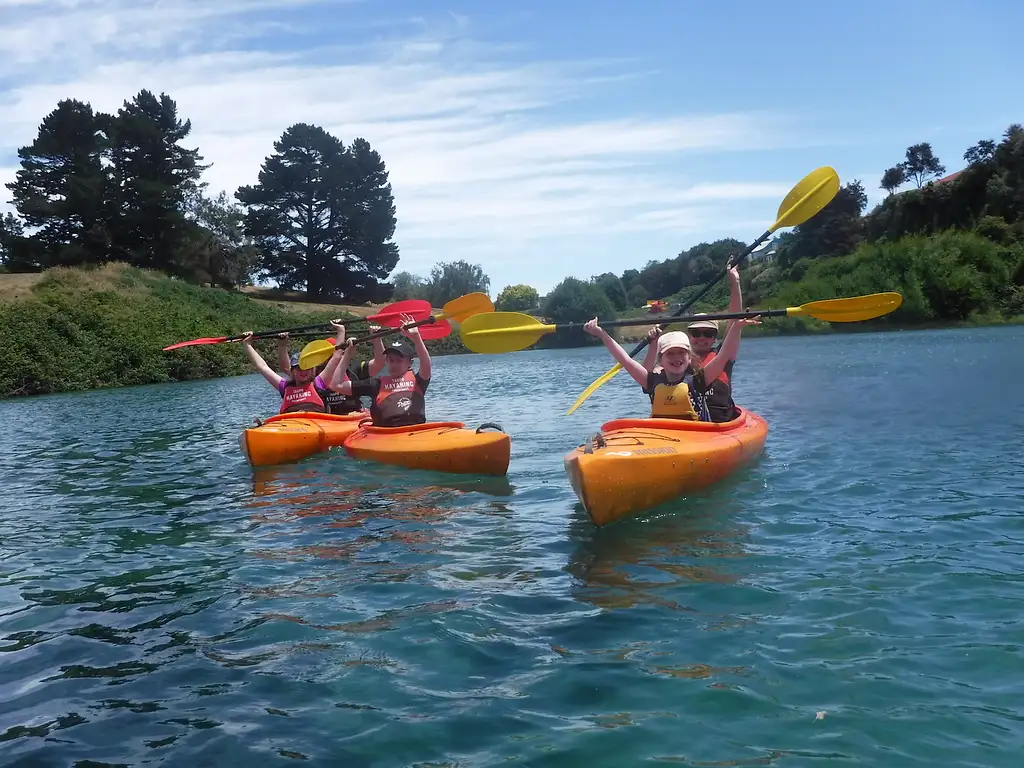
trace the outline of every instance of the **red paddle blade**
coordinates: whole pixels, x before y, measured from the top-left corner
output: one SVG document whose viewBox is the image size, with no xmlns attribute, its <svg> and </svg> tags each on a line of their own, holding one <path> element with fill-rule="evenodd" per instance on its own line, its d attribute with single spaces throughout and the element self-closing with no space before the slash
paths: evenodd
<svg viewBox="0 0 1024 768">
<path fill-rule="evenodd" d="M 364 318 L 369 322 L 386 327 L 399 327 L 402 323 L 402 315 L 411 315 L 416 323 L 426 319 L 432 314 L 432 308 L 429 302 L 422 300 L 409 300 L 398 302 L 385 306 L 377 313 Z"/>
<path fill-rule="evenodd" d="M 176 343 L 163 348 L 163 351 L 167 351 L 183 347 L 201 345 L 215 344 L 225 342 L 228 337 L 212 337 L 208 338 L 201 338 L 183 342 Z"/>
<path fill-rule="evenodd" d="M 451 326 L 447 320 L 442 320 L 435 323 L 417 327 L 421 337 L 425 340 L 438 339 L 446 337 L 450 334 L 452 330 Z"/>
</svg>

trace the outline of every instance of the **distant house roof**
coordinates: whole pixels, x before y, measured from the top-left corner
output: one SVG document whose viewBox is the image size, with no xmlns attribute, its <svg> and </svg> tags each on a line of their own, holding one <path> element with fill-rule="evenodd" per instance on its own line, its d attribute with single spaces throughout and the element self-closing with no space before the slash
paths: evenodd
<svg viewBox="0 0 1024 768">
<path fill-rule="evenodd" d="M 946 183 L 954 180 L 966 170 L 962 169 L 946 176 L 935 181 L 936 184 Z"/>
</svg>

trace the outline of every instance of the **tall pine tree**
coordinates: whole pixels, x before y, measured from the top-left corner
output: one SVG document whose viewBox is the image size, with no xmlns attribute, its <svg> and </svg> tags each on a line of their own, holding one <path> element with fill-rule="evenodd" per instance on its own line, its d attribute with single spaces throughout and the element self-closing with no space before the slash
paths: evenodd
<svg viewBox="0 0 1024 768">
<path fill-rule="evenodd" d="M 305 288 L 311 296 L 340 296 L 356 301 L 381 297 L 381 283 L 398 262 L 398 247 L 390 241 L 395 227 L 395 208 L 383 161 L 365 140 L 357 139 L 350 151 L 340 140 L 318 126 L 301 123 L 289 127 L 274 145 L 275 152 L 265 160 L 256 185 L 241 187 L 235 196 L 247 209 L 246 226 L 259 251 L 262 271 L 285 289 Z"/>
<path fill-rule="evenodd" d="M 111 181 L 106 202 L 116 257 L 138 266 L 174 272 L 180 271 L 180 252 L 187 240 L 190 231 L 185 214 L 185 198 L 197 188 L 200 177 L 204 170 L 198 150 L 184 148 L 179 144 L 191 133 L 191 122 L 179 120 L 176 102 L 164 93 L 158 98 L 148 90 L 143 90 L 131 101 L 126 101 L 115 117 L 107 116 L 105 120 L 108 141 Z"/>
<path fill-rule="evenodd" d="M 56 109 L 44 118 L 33 143 L 17 151 L 22 165 L 14 182 L 6 184 L 12 193 L 15 206 L 27 226 L 35 232 L 31 235 L 32 247 L 23 252 L 31 254 L 21 268 L 43 268 L 56 265 L 77 265 L 106 261 L 109 245 L 109 235 L 104 209 L 107 181 L 102 159 L 104 147 L 103 116 L 95 113 L 89 104 L 70 99 L 59 102 Z"/>
</svg>

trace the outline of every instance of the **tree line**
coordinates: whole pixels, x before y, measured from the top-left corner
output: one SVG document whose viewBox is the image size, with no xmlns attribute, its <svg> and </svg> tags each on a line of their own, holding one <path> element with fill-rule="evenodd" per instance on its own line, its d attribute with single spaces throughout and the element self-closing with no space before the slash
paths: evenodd
<svg viewBox="0 0 1024 768">
<path fill-rule="evenodd" d="M 94 110 L 90 104 L 74 99 L 62 100 L 41 122 L 34 141 L 18 150 L 20 165 L 15 180 L 7 185 L 17 212 L 0 218 L 0 263 L 7 271 L 37 271 L 56 266 L 84 266 L 119 261 L 194 281 L 233 287 L 258 277 L 272 279 L 285 289 L 304 289 L 312 296 L 342 298 L 355 302 L 386 300 L 392 288 L 385 281 L 398 262 L 400 252 L 393 240 L 397 214 L 384 161 L 365 139 L 357 138 L 348 146 L 319 126 L 300 123 L 286 129 L 261 167 L 257 183 L 211 197 L 202 178 L 208 167 L 198 149 L 184 146 L 193 126 L 179 115 L 175 100 L 143 89 L 113 115 Z"/>
<path fill-rule="evenodd" d="M 908 147 L 902 161 L 884 172 L 880 184 L 890 195 L 868 213 L 866 192 L 861 179 L 850 180 L 817 216 L 773 240 L 774 259 L 752 262 L 741 272 L 745 303 L 751 307 L 767 302 L 790 305 L 818 299 L 899 289 L 904 295 L 904 305 L 883 322 L 912 323 L 967 320 L 974 316 L 988 320 L 1024 315 L 1024 126 L 1010 125 L 999 140 L 983 139 L 964 151 L 965 168 L 949 176 L 927 141 Z M 729 238 L 690 247 L 670 259 L 648 261 L 644 267 L 626 269 L 619 277 L 609 272 L 586 281 L 568 277 L 548 295 L 539 313 L 555 322 L 581 321 L 596 315 L 605 319 L 643 306 L 649 299 L 684 300 L 723 268 L 729 257 L 745 248 L 746 243 Z M 699 312 L 723 306 L 728 294 L 720 285 L 696 308 Z"/>
<path fill-rule="evenodd" d="M 397 213 L 384 161 L 364 138 L 347 145 L 322 128 L 301 122 L 286 129 L 262 165 L 257 183 L 211 197 L 202 178 L 208 167 L 198 149 L 185 146 L 192 124 L 179 116 L 174 99 L 142 90 L 114 114 L 97 112 L 87 103 L 67 98 L 43 119 L 33 143 L 19 150 L 20 169 L 8 187 L 17 213 L 0 218 L 0 266 L 11 272 L 119 261 L 195 281 L 231 287 L 259 278 L 275 280 L 284 289 L 305 289 L 311 296 L 360 302 L 426 298 L 436 307 L 465 292 L 490 291 L 490 280 L 480 266 L 462 261 L 438 263 L 426 278 L 403 270 L 388 278 L 400 260 L 393 238 Z M 745 298 L 750 305 L 800 294 L 797 283 L 824 292 L 902 281 L 911 299 L 891 318 L 962 319 L 983 311 L 1006 315 L 1024 311 L 1024 128 L 1012 124 L 999 139 L 983 139 L 964 151 L 965 168 L 949 176 L 928 142 L 913 144 L 879 182 L 889 195 L 869 213 L 862 180 L 850 180 L 817 216 L 773 241 L 775 260 L 752 263 L 743 273 Z M 584 279 L 569 276 L 543 298 L 527 284 L 505 286 L 495 302 L 498 309 L 531 312 L 560 323 L 635 311 L 650 299 L 682 300 L 714 276 L 746 243 L 729 238 L 697 244 L 668 259 Z M 840 276 L 837 258 L 860 264 Z M 967 284 L 1003 287 L 968 291 Z M 917 243 L 909 251 L 899 243 Z M 854 286 L 854 272 L 864 279 Z"/>
</svg>

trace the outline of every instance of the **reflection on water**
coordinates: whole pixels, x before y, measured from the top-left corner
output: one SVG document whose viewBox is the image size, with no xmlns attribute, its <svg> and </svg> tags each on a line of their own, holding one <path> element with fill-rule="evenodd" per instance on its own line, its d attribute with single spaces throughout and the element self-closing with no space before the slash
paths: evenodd
<svg viewBox="0 0 1024 768">
<path fill-rule="evenodd" d="M 687 584 L 693 582 L 732 584 L 740 579 L 729 561 L 744 557 L 743 543 L 749 533 L 746 527 L 729 519 L 741 507 L 718 495 L 707 498 L 696 497 L 676 502 L 671 510 L 658 515 L 628 520 L 612 526 L 596 528 L 578 514 L 572 529 L 578 542 L 566 568 L 575 578 L 573 594 L 580 599 L 605 609 L 634 607 L 645 604 L 657 605 L 678 610 L 688 610 L 666 595 L 684 593 Z"/>
</svg>

